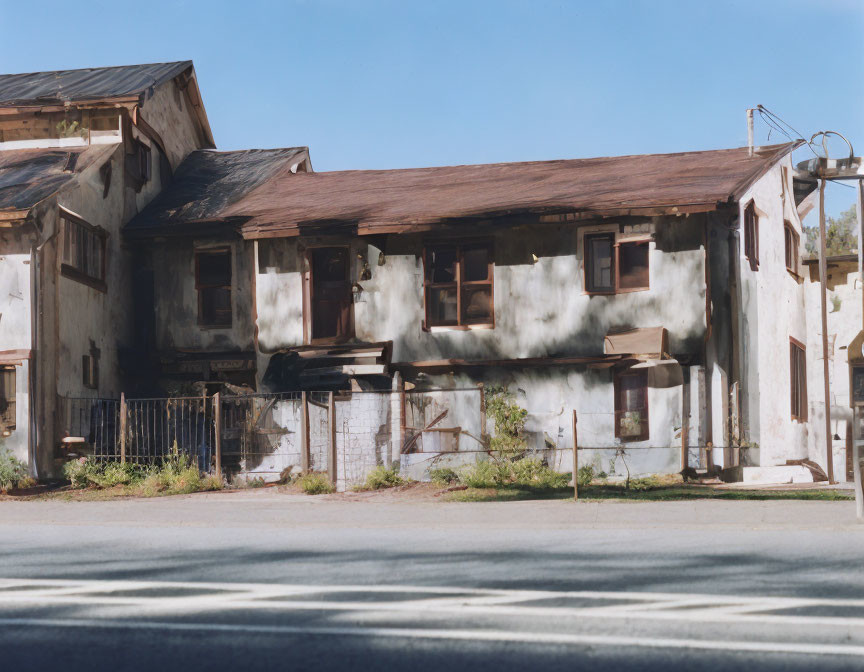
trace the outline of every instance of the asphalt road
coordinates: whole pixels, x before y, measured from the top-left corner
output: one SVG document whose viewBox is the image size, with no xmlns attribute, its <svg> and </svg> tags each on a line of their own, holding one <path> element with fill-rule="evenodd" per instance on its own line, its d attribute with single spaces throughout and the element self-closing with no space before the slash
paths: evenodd
<svg viewBox="0 0 864 672">
<path fill-rule="evenodd" d="M 351 502 L 253 492 L 108 502 L 0 502 L 0 661 L 8 670 L 234 670 L 238 669 L 345 670 L 538 669 L 546 665 L 576 670 L 722 670 L 745 666 L 750 670 L 863 670 L 864 661 L 864 526 L 854 522 L 854 504 L 845 502 L 786 502 L 573 503 L 560 501 L 471 504 L 363 499 Z"/>
</svg>

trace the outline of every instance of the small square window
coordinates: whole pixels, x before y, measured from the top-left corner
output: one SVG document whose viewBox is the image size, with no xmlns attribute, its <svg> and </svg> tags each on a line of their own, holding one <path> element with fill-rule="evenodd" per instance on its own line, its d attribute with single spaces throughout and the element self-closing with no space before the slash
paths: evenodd
<svg viewBox="0 0 864 672">
<path fill-rule="evenodd" d="M 614 244 L 615 238 L 614 234 L 603 234 L 599 235 L 585 235 L 586 267 L 586 291 L 600 293 L 607 292 L 611 293 L 615 291 L 614 256 Z"/>
<path fill-rule="evenodd" d="M 471 243 L 459 245 L 446 244 L 429 246 L 425 252 L 425 280 L 426 326 L 466 327 L 480 325 L 492 325 L 494 320 L 493 286 L 494 282 L 492 247 L 490 243 Z"/>
<path fill-rule="evenodd" d="M 615 411 L 615 436 L 623 441 L 641 441 L 649 439 L 649 425 L 647 383 L 647 372 L 630 370 L 616 375 L 614 381 Z"/>
<path fill-rule="evenodd" d="M 649 245 L 647 241 L 627 242 L 619 244 L 618 251 L 618 290 L 645 289 L 649 287 Z"/>
</svg>

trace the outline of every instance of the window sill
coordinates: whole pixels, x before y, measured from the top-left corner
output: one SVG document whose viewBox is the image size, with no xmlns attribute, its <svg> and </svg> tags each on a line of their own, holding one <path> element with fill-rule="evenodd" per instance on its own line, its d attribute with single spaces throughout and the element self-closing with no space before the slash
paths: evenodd
<svg viewBox="0 0 864 672">
<path fill-rule="evenodd" d="M 71 280 L 73 280 L 86 285 L 103 293 L 107 293 L 107 285 L 104 281 L 93 278 L 66 264 L 61 264 L 61 275 Z"/>
<path fill-rule="evenodd" d="M 631 288 L 606 291 L 583 291 L 583 295 L 594 296 L 614 296 L 620 294 L 625 294 L 645 291 L 649 291 L 651 287 L 642 287 L 638 288 Z"/>
<path fill-rule="evenodd" d="M 488 323 L 490 324 L 465 325 L 439 326 L 424 327 L 424 330 L 428 332 L 435 333 L 455 331 L 489 330 L 494 329 L 494 324 Z"/>
</svg>

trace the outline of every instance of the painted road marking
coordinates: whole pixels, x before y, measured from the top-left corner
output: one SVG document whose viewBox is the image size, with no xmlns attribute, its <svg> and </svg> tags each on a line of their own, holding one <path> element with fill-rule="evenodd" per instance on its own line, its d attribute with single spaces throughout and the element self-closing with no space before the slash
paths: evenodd
<svg viewBox="0 0 864 672">
<path fill-rule="evenodd" d="M 29 618 L 0 618 L 0 626 L 15 627 L 91 628 L 102 631 L 109 629 L 196 632 L 209 632 L 339 637 L 343 636 L 373 638 L 479 641 L 509 643 L 581 646 L 602 646 L 747 652 L 829 656 L 843 656 L 864 657 L 864 646 L 778 642 L 760 642 L 733 640 L 694 640 L 690 639 L 544 633 L 495 630 L 444 630 L 408 628 L 352 627 L 318 627 L 261 625 L 163 622 L 77 618 L 73 620 Z"/>
</svg>

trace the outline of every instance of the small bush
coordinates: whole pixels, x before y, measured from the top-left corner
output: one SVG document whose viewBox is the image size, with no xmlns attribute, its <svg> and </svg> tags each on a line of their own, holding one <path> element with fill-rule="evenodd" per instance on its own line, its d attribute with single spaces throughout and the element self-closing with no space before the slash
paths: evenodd
<svg viewBox="0 0 864 672">
<path fill-rule="evenodd" d="M 368 474 L 363 487 L 364 490 L 373 490 L 384 489 L 404 485 L 407 481 L 399 475 L 397 467 L 387 467 L 380 464 Z"/>
<path fill-rule="evenodd" d="M 585 465 L 578 468 L 577 477 L 577 484 L 582 487 L 590 485 L 595 476 L 595 471 L 592 465 Z"/>
<path fill-rule="evenodd" d="M 653 476 L 649 477 L 630 479 L 629 484 L 629 489 L 636 491 L 645 491 L 655 489 L 663 486 L 660 480 Z"/>
<path fill-rule="evenodd" d="M 453 468 L 447 467 L 443 467 L 430 470 L 430 478 L 432 482 L 438 485 L 451 485 L 459 481 L 459 475 Z"/>
<path fill-rule="evenodd" d="M 460 483 L 468 487 L 477 488 L 489 488 L 501 485 L 503 481 L 500 468 L 498 464 L 491 460 L 484 460 L 471 465 L 465 465 L 459 470 L 458 475 Z"/>
<path fill-rule="evenodd" d="M 246 483 L 246 487 L 255 489 L 256 488 L 262 488 L 266 486 L 266 482 L 263 477 L 256 477 L 251 479 L 247 479 Z"/>
<path fill-rule="evenodd" d="M 99 465 L 95 462 L 84 457 L 82 457 L 66 463 L 63 467 L 63 475 L 70 481 L 73 488 L 86 488 L 97 484 L 95 480 L 98 476 L 100 472 Z"/>
<path fill-rule="evenodd" d="M 222 490 L 225 486 L 223 479 L 215 475 L 207 475 L 202 479 L 201 486 L 201 490 L 206 491 L 215 491 Z"/>
<path fill-rule="evenodd" d="M 7 449 L 0 448 L 0 491 L 4 491 L 16 487 L 24 487 L 27 481 L 32 481 L 27 476 L 26 469 L 23 463 L 20 461 Z"/>
<path fill-rule="evenodd" d="M 313 472 L 302 475 L 297 482 L 304 493 L 309 495 L 328 494 L 335 492 L 335 488 L 326 474 Z"/>
<path fill-rule="evenodd" d="M 168 486 L 171 491 L 180 494 L 187 494 L 201 490 L 202 478 L 199 470 L 195 467 L 186 467 L 176 471 L 169 471 L 167 476 Z"/>
</svg>

